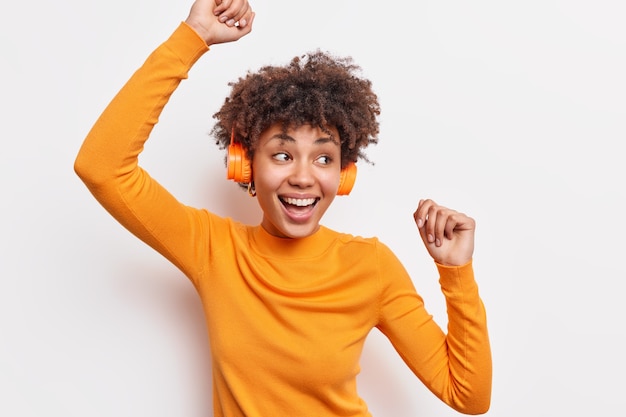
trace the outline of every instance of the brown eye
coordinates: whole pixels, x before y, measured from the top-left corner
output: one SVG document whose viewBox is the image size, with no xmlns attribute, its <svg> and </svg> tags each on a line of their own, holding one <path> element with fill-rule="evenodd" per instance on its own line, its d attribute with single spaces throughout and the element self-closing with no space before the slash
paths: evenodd
<svg viewBox="0 0 626 417">
<path fill-rule="evenodd" d="M 331 163 L 332 162 L 332 158 L 327 155 L 323 155 L 318 158 L 317 161 L 323 165 L 327 165 Z"/>
<path fill-rule="evenodd" d="M 279 153 L 277 153 L 273 155 L 273 158 L 280 161 L 285 162 L 289 160 L 290 158 L 288 154 L 283 152 Z"/>
</svg>

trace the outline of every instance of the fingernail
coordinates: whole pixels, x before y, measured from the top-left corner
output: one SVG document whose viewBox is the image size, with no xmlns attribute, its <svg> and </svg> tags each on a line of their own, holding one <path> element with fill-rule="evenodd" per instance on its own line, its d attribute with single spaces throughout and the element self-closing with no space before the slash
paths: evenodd
<svg viewBox="0 0 626 417">
<path fill-rule="evenodd" d="M 234 19 L 231 19 L 229 20 L 225 23 L 229 26 L 233 26 L 235 23 Z"/>
<path fill-rule="evenodd" d="M 417 224 L 418 228 L 421 228 L 423 225 L 423 219 L 419 218 Z"/>
<path fill-rule="evenodd" d="M 432 234 L 428 234 L 427 238 L 430 243 L 432 243 L 434 240 L 434 236 Z"/>
<path fill-rule="evenodd" d="M 437 247 L 438 246 L 441 246 L 441 242 L 440 239 L 437 239 L 435 243 Z"/>
<path fill-rule="evenodd" d="M 226 22 L 227 19 L 228 21 L 228 17 L 226 16 L 221 16 L 219 19 L 220 22 L 222 23 Z"/>
<path fill-rule="evenodd" d="M 239 27 L 245 27 L 247 25 L 247 21 L 244 19 L 243 19 L 239 21 Z"/>
</svg>

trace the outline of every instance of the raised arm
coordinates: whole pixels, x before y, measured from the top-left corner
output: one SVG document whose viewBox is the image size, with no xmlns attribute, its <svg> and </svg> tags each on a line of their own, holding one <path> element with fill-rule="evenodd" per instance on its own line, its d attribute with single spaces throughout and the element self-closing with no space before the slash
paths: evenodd
<svg viewBox="0 0 626 417">
<path fill-rule="evenodd" d="M 183 270 L 191 260 L 186 258 L 195 252 L 189 235 L 198 231 L 198 211 L 180 203 L 138 165 L 138 156 L 171 95 L 188 73 L 193 64 L 214 44 L 235 41 L 251 31 L 254 14 L 245 0 L 234 0 L 226 7 L 216 6 L 212 0 L 198 0 L 193 4 L 188 19 L 189 23 L 182 22 L 173 34 L 154 51 L 117 94 L 98 119 L 83 143 L 75 161 L 75 171 L 102 206 L 126 228 L 158 251 Z"/>
<path fill-rule="evenodd" d="M 457 411 L 468 414 L 481 414 L 489 410 L 491 394 L 492 363 L 485 308 L 479 294 L 472 267 L 475 221 L 466 215 L 438 205 L 433 200 L 422 200 L 413 215 L 428 253 L 435 259 L 439 275 L 441 288 L 446 300 L 447 312 L 447 332 L 443 331 L 426 309 L 423 301 L 417 293 L 409 276 L 393 255 L 381 256 L 381 267 L 384 284 L 379 329 L 387 336 L 403 359 L 412 370 L 434 394 Z"/>
<path fill-rule="evenodd" d="M 470 414 L 484 413 L 488 410 L 491 396 L 492 363 L 485 308 L 479 294 L 472 265 L 476 224 L 472 218 L 464 214 L 440 205 L 428 199 L 420 201 L 414 214 L 414 218 L 423 242 L 428 252 L 436 263 L 440 276 L 440 285 L 446 300 L 448 319 L 447 334 L 440 334 L 434 327 L 430 329 L 434 343 L 431 347 L 431 358 L 437 358 L 439 369 L 430 367 L 429 387 L 447 403 L 459 411 Z"/>
</svg>

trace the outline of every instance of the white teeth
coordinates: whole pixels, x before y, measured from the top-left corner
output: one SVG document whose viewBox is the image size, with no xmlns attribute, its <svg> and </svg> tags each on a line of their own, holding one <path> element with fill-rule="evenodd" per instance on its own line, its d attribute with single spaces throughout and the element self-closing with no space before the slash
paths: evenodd
<svg viewBox="0 0 626 417">
<path fill-rule="evenodd" d="M 290 198 L 284 198 L 283 200 L 288 204 L 297 206 L 301 207 L 310 205 L 314 203 L 315 202 L 315 198 L 302 199 Z"/>
</svg>

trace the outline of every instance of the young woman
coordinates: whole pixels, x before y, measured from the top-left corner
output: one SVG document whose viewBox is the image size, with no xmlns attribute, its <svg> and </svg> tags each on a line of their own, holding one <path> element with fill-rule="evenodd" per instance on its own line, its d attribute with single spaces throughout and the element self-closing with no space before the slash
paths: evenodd
<svg viewBox="0 0 626 417">
<path fill-rule="evenodd" d="M 427 200 L 420 201 L 414 216 L 420 236 L 437 266 L 448 309 L 448 328 L 446 333 L 430 317 L 407 272 L 392 252 L 376 238 L 362 238 L 330 230 L 319 223 L 337 193 L 349 193 L 353 163 L 364 157 L 363 149 L 377 140 L 379 106 L 369 81 L 357 76 L 358 67 L 348 58 L 339 58 L 317 51 L 292 60 L 287 66 L 267 66 L 232 83 L 232 92 L 215 116 L 217 121 L 213 133 L 218 143 L 228 148 L 233 179 L 245 185 L 263 209 L 261 225 L 246 225 L 180 203 L 138 165 L 138 157 L 166 102 L 193 65 L 214 44 L 235 41 L 251 32 L 254 14 L 247 1 L 196 0 L 187 19 L 150 56 L 107 107 L 86 138 L 75 163 L 75 170 L 99 202 L 125 227 L 172 262 L 192 281 L 202 300 L 209 333 L 213 366 L 214 416 L 370 416 L 367 407 L 355 390 L 360 356 L 367 334 L 375 327 L 386 335 L 414 374 L 440 399 L 462 413 L 477 414 L 488 411 L 491 392 L 491 358 L 485 312 L 473 274 L 472 261 L 475 223 L 470 217 Z"/>
</svg>

